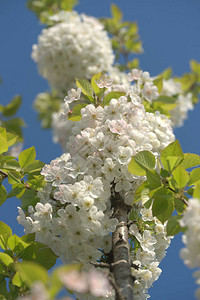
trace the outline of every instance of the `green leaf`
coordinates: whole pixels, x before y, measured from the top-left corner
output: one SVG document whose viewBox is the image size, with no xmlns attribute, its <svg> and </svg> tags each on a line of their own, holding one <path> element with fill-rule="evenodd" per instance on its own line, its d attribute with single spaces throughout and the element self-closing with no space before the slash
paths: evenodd
<svg viewBox="0 0 200 300">
<path fill-rule="evenodd" d="M 139 152 L 134 156 L 134 160 L 142 167 L 146 170 L 146 169 L 149 170 L 153 170 L 155 167 L 156 162 L 155 157 L 150 151 L 148 151 L 144 150 L 146 151 L 141 151 Z"/>
<path fill-rule="evenodd" d="M 91 85 L 96 95 L 98 96 L 101 90 L 97 85 L 95 81 L 95 80 L 100 78 L 102 76 L 102 72 L 99 73 L 94 75 L 91 80 Z"/>
<path fill-rule="evenodd" d="M 44 282 L 42 283 L 46 284 L 48 280 L 48 276 L 47 272 L 45 268 L 36 263 L 30 262 L 23 262 L 15 265 L 15 269 L 18 271 L 21 278 L 30 288 L 34 282 L 39 281 Z"/>
<path fill-rule="evenodd" d="M 195 168 L 197 169 L 193 169 L 190 174 L 190 179 L 188 185 L 189 186 L 193 185 L 198 182 L 200 181 L 200 168 Z"/>
<path fill-rule="evenodd" d="M 127 33 L 126 32 L 127 36 L 129 36 L 131 38 L 133 38 L 137 35 L 138 31 L 138 26 L 136 22 L 134 22 L 130 24 L 128 28 Z"/>
<path fill-rule="evenodd" d="M 172 97 L 166 96 L 160 95 L 162 96 L 160 96 L 155 100 L 153 101 L 156 102 L 157 102 L 165 104 L 174 104 L 176 100 L 176 99 Z"/>
<path fill-rule="evenodd" d="M 18 138 L 18 137 L 19 136 L 14 133 L 7 132 L 7 139 L 8 147 L 9 147 L 15 144 Z"/>
<path fill-rule="evenodd" d="M 39 171 L 43 168 L 45 164 L 42 162 L 38 160 L 36 160 L 26 166 L 24 169 L 25 174 L 26 173 L 30 173 L 28 174 L 34 173 Z"/>
<path fill-rule="evenodd" d="M 181 147 L 177 139 L 176 141 L 168 145 L 165 149 L 161 151 L 161 161 L 165 169 L 171 172 L 183 161 L 184 157 Z"/>
<path fill-rule="evenodd" d="M 7 197 L 7 192 L 5 188 L 1 183 L 0 186 L 0 206 L 6 201 Z"/>
<path fill-rule="evenodd" d="M 70 11 L 72 11 L 74 7 L 78 4 L 78 1 L 76 0 L 69 0 L 65 1 L 67 0 L 62 0 L 61 5 L 61 10 Z M 54 3 L 53 1 L 52 3 Z"/>
<path fill-rule="evenodd" d="M 152 171 L 146 170 L 147 182 L 148 180 L 149 186 L 151 190 L 159 188 L 161 185 L 161 179 L 158 173 L 154 170 Z"/>
<path fill-rule="evenodd" d="M 174 201 L 173 203 L 174 196 L 172 192 L 165 188 L 159 190 L 153 195 L 154 199 L 152 208 L 153 216 L 155 216 L 163 223 L 167 220 L 169 219 L 173 212 L 174 208 Z"/>
<path fill-rule="evenodd" d="M 194 187 L 192 187 L 188 189 L 187 192 L 188 195 L 192 196 L 194 191 Z"/>
<path fill-rule="evenodd" d="M 195 60 L 191 60 L 190 63 L 191 70 L 195 73 L 199 75 L 200 75 L 200 63 L 196 62 Z"/>
<path fill-rule="evenodd" d="M 8 238 L 7 246 L 15 253 L 19 255 L 25 248 L 29 246 L 30 245 L 21 240 L 21 238 L 14 234 L 13 236 L 12 234 L 12 236 Z"/>
<path fill-rule="evenodd" d="M 5 128 L 1 127 L 0 128 L 0 154 L 8 151 L 7 135 L 6 130 Z"/>
<path fill-rule="evenodd" d="M 142 46 L 142 42 L 140 41 L 129 39 L 130 40 L 126 41 L 125 45 L 127 49 L 128 50 L 132 53 L 141 53 L 143 50 Z"/>
<path fill-rule="evenodd" d="M 21 167 L 19 166 L 19 162 L 14 159 L 10 160 L 9 160 L 4 163 L 3 168 L 4 170 L 9 171 L 11 170 L 16 171 L 21 171 Z"/>
<path fill-rule="evenodd" d="M 134 194 L 133 204 L 139 202 L 137 201 L 141 201 L 141 199 L 143 204 L 144 202 L 144 198 L 143 200 L 142 197 L 143 195 L 143 199 L 145 194 L 147 197 L 148 198 L 150 197 L 148 197 L 149 194 L 149 189 L 147 187 L 147 181 L 146 181 L 142 183 L 136 190 Z"/>
<path fill-rule="evenodd" d="M 0 246 L 2 249 L 6 249 L 7 245 L 7 241 L 10 236 L 12 235 L 12 231 L 10 227 L 6 224 L 4 222 L 0 221 Z"/>
<path fill-rule="evenodd" d="M 185 153 L 184 155 L 184 159 L 181 164 L 181 166 L 185 169 L 186 169 L 198 166 L 200 165 L 200 156 L 196 154 L 189 153 Z"/>
<path fill-rule="evenodd" d="M 158 93 L 161 93 L 163 85 L 163 78 L 161 77 L 156 78 L 153 82 L 153 83 L 158 89 Z"/>
<path fill-rule="evenodd" d="M 171 216 L 167 223 L 167 236 L 174 236 L 180 232 L 181 231 L 181 227 L 180 226 L 179 221 L 181 218 L 181 216 L 179 215 L 174 215 L 176 216 Z"/>
<path fill-rule="evenodd" d="M 103 103 L 105 105 L 109 105 L 109 104 L 112 98 L 113 99 L 119 99 L 119 97 L 124 96 L 127 94 L 123 92 L 113 91 L 104 96 Z"/>
<path fill-rule="evenodd" d="M 92 87 L 90 83 L 87 79 L 83 78 L 76 78 L 76 84 L 78 88 L 81 88 L 83 94 L 87 95 L 90 98 L 91 102 L 94 102 L 93 95 L 93 91 Z"/>
<path fill-rule="evenodd" d="M 8 174 L 8 182 L 11 184 L 15 184 L 17 183 L 22 185 L 23 187 L 23 184 L 21 182 L 21 176 L 19 172 L 15 171 L 9 171 Z"/>
<path fill-rule="evenodd" d="M 199 198 L 200 200 L 200 184 L 197 184 L 194 189 L 193 194 L 193 198 Z"/>
<path fill-rule="evenodd" d="M 26 211 L 28 210 L 28 206 L 32 205 L 34 207 L 40 199 L 37 197 L 37 193 L 35 191 L 31 190 L 25 190 L 25 191 L 21 198 L 22 202 L 22 209 Z"/>
<path fill-rule="evenodd" d="M 139 60 L 135 58 L 136 59 L 132 59 L 134 60 L 128 62 L 127 65 L 128 69 L 130 70 L 135 68 L 139 68 Z"/>
<path fill-rule="evenodd" d="M 171 143 L 163 150 L 162 149 L 161 156 L 161 157 L 172 156 L 182 156 L 182 157 L 184 156 L 179 142 L 180 141 L 176 140 L 175 141 Z"/>
<path fill-rule="evenodd" d="M 26 149 L 20 153 L 18 158 L 20 166 L 23 168 L 27 167 L 27 166 L 35 160 L 36 154 L 35 148 L 33 145 L 33 147 Z"/>
<path fill-rule="evenodd" d="M 14 118 L 7 120 L 3 122 L 3 125 L 7 130 L 8 131 L 17 135 L 19 136 L 18 141 L 23 141 L 23 136 L 21 127 L 25 126 L 25 125 L 24 121 L 20 118 Z"/>
<path fill-rule="evenodd" d="M 14 186 L 13 188 L 7 196 L 7 198 L 15 197 L 20 198 L 23 194 L 25 190 L 24 186 L 21 184 L 15 184 L 17 185 L 12 185 Z"/>
<path fill-rule="evenodd" d="M 18 272 L 16 272 L 12 280 L 12 284 L 19 287 L 22 287 L 24 283 L 23 282 L 20 277 Z"/>
<path fill-rule="evenodd" d="M 12 101 L 6 106 L 4 108 L 3 112 L 3 116 L 9 117 L 7 116 L 12 116 L 16 113 L 20 106 L 22 102 L 21 96 L 17 96 L 15 97 L 14 97 Z"/>
<path fill-rule="evenodd" d="M 28 181 L 27 183 L 32 189 L 37 190 L 45 185 L 46 181 L 45 183 L 44 176 L 40 174 L 41 175 L 35 175 L 35 173 L 30 173 L 28 176 Z"/>
<path fill-rule="evenodd" d="M 0 298 L 0 300 L 8 300 L 8 297 L 7 284 L 6 280 L 4 276 L 0 275 L 0 295 L 1 293 Z"/>
<path fill-rule="evenodd" d="M 5 266 L 10 267 L 10 264 L 11 266 L 14 262 L 14 261 L 8 254 L 0 252 L 0 263 L 3 263 Z"/>
<path fill-rule="evenodd" d="M 179 189 L 180 189 L 186 186 L 186 185 L 189 181 L 190 177 L 188 173 L 183 167 L 179 165 L 172 173 L 173 176 L 177 184 Z"/>
<path fill-rule="evenodd" d="M 35 233 L 30 233 L 28 234 L 27 234 L 21 237 L 21 240 L 25 242 L 26 243 L 30 243 L 35 241 Z"/>
<path fill-rule="evenodd" d="M 146 174 L 145 168 L 144 168 L 139 164 L 135 161 L 134 157 L 133 156 L 128 166 L 128 170 L 131 174 L 139 176 L 145 176 Z"/>
<path fill-rule="evenodd" d="M 112 16 L 116 23 L 120 22 L 121 21 L 123 16 L 121 11 L 117 5 L 113 4 L 111 4 L 111 12 Z"/>
<path fill-rule="evenodd" d="M 185 210 L 186 208 L 186 204 L 184 204 L 184 203 L 181 199 L 177 198 L 174 198 L 174 200 L 175 208 L 178 214 L 182 214 Z"/>
<path fill-rule="evenodd" d="M 42 244 L 38 242 L 35 242 L 31 244 L 23 251 L 23 253 L 21 257 L 25 260 L 36 262 L 47 269 L 49 269 L 53 267 L 56 262 L 57 257 L 51 249 L 45 245 Z"/>
<path fill-rule="evenodd" d="M 69 113 L 69 115 L 68 120 L 73 121 L 80 121 L 82 117 L 81 114 L 81 109 L 87 106 L 87 104 L 79 104 L 75 106 L 74 106 L 72 110 L 72 113 Z"/>
<path fill-rule="evenodd" d="M 170 79 L 171 75 L 172 77 L 172 67 L 171 69 L 170 67 L 166 69 L 159 75 L 163 77 L 163 79 L 167 80 Z"/>
</svg>

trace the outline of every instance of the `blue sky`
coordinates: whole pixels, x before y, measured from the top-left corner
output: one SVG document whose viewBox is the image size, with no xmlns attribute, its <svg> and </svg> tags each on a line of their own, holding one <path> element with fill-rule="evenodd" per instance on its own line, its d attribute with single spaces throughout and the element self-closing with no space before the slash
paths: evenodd
<svg viewBox="0 0 200 300">
<path fill-rule="evenodd" d="M 15 94 L 21 94 L 23 98 L 23 104 L 18 114 L 23 117 L 28 127 L 24 128 L 25 142 L 25 148 L 35 145 L 37 153 L 37 158 L 47 163 L 62 153 L 58 145 L 53 144 L 51 132 L 42 130 L 36 118 L 38 116 L 31 106 L 37 93 L 48 90 L 48 83 L 38 75 L 37 67 L 30 57 L 32 45 L 37 42 L 37 37 L 41 31 L 42 27 L 32 12 L 26 9 L 26 0 L 0 0 L 0 75 L 3 80 L 0 90 L 0 103 L 7 104 Z M 115 0 L 114 2 L 123 10 L 125 20 L 137 20 L 139 27 L 139 32 L 142 39 L 145 52 L 140 56 L 141 68 L 149 71 L 151 75 L 155 75 L 171 65 L 176 76 L 189 71 L 189 59 L 200 61 L 200 1 L 196 0 L 134 0 Z M 160 299 L 164 300 L 171 299 L 193 300 L 195 287 L 192 271 L 187 269 L 179 257 L 179 250 L 183 246 L 179 235 L 174 241 L 161 265 L 163 272 L 160 278 L 154 285 L 150 292 L 152 299 Z M 181 144 L 184 152 L 190 152 L 200 154 L 200 140 L 197 134 L 200 127 L 200 105 L 197 105 L 182 128 L 176 130 L 175 133 Z M 92 0 L 80 0 L 77 10 L 97 17 L 110 16 L 110 4 L 114 1 L 107 0 L 96 1 Z M 18 199 L 10 199 L 0 207 L 0 219 L 10 225 L 16 234 L 23 235 L 23 230 L 16 222 Z"/>
</svg>

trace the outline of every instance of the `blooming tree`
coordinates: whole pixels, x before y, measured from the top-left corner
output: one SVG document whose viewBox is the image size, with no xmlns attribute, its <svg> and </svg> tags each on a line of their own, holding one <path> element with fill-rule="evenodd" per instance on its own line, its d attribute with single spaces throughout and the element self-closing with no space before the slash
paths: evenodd
<svg viewBox="0 0 200 300">
<path fill-rule="evenodd" d="M 196 61 L 191 62 L 191 73 L 186 74 L 181 78 L 172 78 L 170 68 L 152 78 L 147 71 L 140 70 L 138 60 L 130 60 L 132 53 L 143 52 L 136 23 L 124 22 L 118 6 L 112 5 L 112 18 L 100 20 L 72 11 L 76 1 L 43 1 L 29 0 L 28 5 L 48 27 L 44 29 L 33 47 L 32 58 L 37 63 L 40 74 L 47 79 L 51 89 L 50 93 L 39 93 L 35 102 L 43 127 L 53 127 L 54 142 L 60 142 L 64 153 L 46 165 L 37 159 L 34 147 L 21 151 L 23 121 L 14 117 L 21 103 L 21 97 L 16 97 L 6 106 L 0 106 L 2 117 L 0 132 L 0 204 L 4 203 L 6 199 L 15 196 L 21 199 L 17 221 L 24 227 L 25 235 L 21 237 L 15 235 L 7 224 L 0 222 L 0 299 L 54 299 L 63 287 L 80 299 L 149 299 L 148 290 L 161 274 L 160 264 L 173 237 L 182 230 L 185 247 L 181 252 L 181 256 L 188 267 L 200 267 L 199 261 L 200 237 L 199 227 L 200 209 L 200 168 L 189 169 L 200 165 L 200 158 L 197 154 L 183 153 L 180 145 L 173 132 L 173 127 L 182 126 L 189 110 L 193 109 L 198 100 L 200 77 L 200 66 Z M 55 263 L 58 256 L 64 265 L 48 275 L 47 272 Z M 13 187 L 9 193 L 3 184 L 5 179 Z M 200 285 L 199 269 L 194 275 Z M 62 299 L 70 299 L 70 294 Z M 196 295 L 200 297 L 198 288 Z"/>
</svg>

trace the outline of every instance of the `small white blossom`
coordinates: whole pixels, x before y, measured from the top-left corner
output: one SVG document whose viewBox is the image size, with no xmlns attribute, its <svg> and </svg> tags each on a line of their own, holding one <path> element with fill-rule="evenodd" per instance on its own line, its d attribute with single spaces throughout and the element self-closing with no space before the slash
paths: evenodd
<svg viewBox="0 0 200 300">
<path fill-rule="evenodd" d="M 78 90 L 72 89 L 68 92 L 68 97 L 67 95 L 64 99 L 64 101 L 68 103 L 68 104 L 73 102 L 76 101 L 80 100 L 81 90 L 82 92 L 81 88 L 76 89 Z"/>
</svg>

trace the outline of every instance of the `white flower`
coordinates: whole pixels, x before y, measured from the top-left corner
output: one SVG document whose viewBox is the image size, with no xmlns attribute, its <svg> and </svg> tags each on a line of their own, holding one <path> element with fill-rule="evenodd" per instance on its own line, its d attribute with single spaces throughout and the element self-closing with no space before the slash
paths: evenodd
<svg viewBox="0 0 200 300">
<path fill-rule="evenodd" d="M 79 15 L 75 12 L 67 12 L 66 17 L 55 16 L 56 20 L 63 21 L 55 25 L 46 29 L 43 29 L 41 34 L 38 38 L 38 44 L 33 45 L 32 57 L 34 61 L 38 63 L 38 68 L 41 75 L 47 79 L 52 89 L 56 89 L 59 93 L 61 95 L 65 94 L 67 90 L 74 87 L 75 81 L 75 77 L 85 77 L 89 79 L 95 74 L 101 71 L 107 72 L 112 66 L 114 59 L 111 42 L 101 23 L 95 18 L 83 15 Z"/>
<path fill-rule="evenodd" d="M 161 95 L 165 95 L 170 97 L 174 96 L 176 97 L 174 101 L 175 105 L 176 104 L 175 108 L 174 108 L 170 111 L 172 123 L 173 127 L 180 127 L 183 125 L 184 121 L 187 117 L 188 113 L 189 110 L 193 110 L 194 106 L 192 100 L 192 95 L 191 93 L 185 94 L 182 90 L 180 82 L 176 82 L 175 80 L 171 79 L 167 80 L 163 80 L 163 86 L 162 88 Z"/>
<path fill-rule="evenodd" d="M 82 108 L 81 111 L 82 117 L 82 121 L 85 126 L 89 126 L 92 127 L 97 125 L 98 123 L 99 122 L 103 120 L 104 112 L 103 108 L 100 106 L 99 105 L 96 109 L 95 106 L 92 104 L 90 104 L 85 107 L 87 108 Z"/>
<path fill-rule="evenodd" d="M 133 154 L 133 150 L 129 147 L 123 147 L 121 145 L 118 149 L 117 154 L 118 162 L 121 164 L 128 164 L 130 162 L 131 158 L 131 157 Z"/>
<path fill-rule="evenodd" d="M 112 85 L 113 80 L 109 78 L 104 74 L 103 73 L 100 78 L 95 80 L 96 83 L 99 88 L 105 88 L 103 87 L 108 88 Z"/>
<path fill-rule="evenodd" d="M 130 74 L 129 72 L 127 75 L 127 77 L 129 81 L 138 80 L 140 79 L 142 75 L 142 71 L 137 69 L 132 69 Z"/>
<path fill-rule="evenodd" d="M 82 92 L 81 88 L 76 89 L 78 90 L 72 89 L 69 91 L 68 92 L 68 97 L 67 95 L 64 99 L 65 102 L 67 102 L 67 104 L 72 103 L 72 102 L 80 100 L 81 90 Z"/>
<path fill-rule="evenodd" d="M 154 243 L 155 245 L 157 241 L 156 240 L 151 234 L 149 230 L 144 230 L 142 237 L 140 241 L 140 244 L 142 248 L 145 251 L 149 251 L 150 249 L 150 251 L 154 250 Z"/>
<path fill-rule="evenodd" d="M 159 97 L 158 88 L 155 86 L 154 86 L 152 82 L 145 82 L 142 92 L 143 97 L 150 102 L 153 100 L 155 100 Z"/>
</svg>

